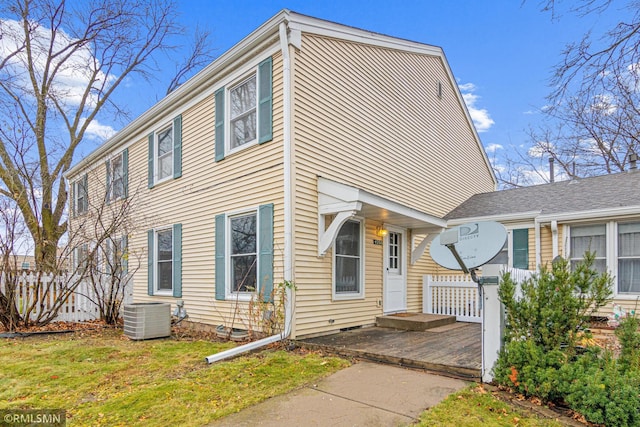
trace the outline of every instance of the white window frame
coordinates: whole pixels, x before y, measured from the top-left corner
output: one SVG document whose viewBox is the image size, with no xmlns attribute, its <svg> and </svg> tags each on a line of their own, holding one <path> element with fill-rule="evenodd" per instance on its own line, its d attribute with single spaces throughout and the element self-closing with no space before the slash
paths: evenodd
<svg viewBox="0 0 640 427">
<path fill-rule="evenodd" d="M 108 196 L 108 200 L 113 201 L 121 199 L 124 199 L 127 192 L 125 187 L 126 183 L 124 177 L 125 177 L 124 150 L 118 154 L 112 157 L 109 163 L 110 172 L 109 170 L 110 181 L 108 184 L 109 193 Z M 116 172 L 115 161 L 120 158 L 120 169 L 121 173 L 118 178 L 122 181 L 122 195 L 115 195 L 114 192 L 115 187 L 114 184 L 116 181 Z"/>
<path fill-rule="evenodd" d="M 570 260 L 579 258 L 572 258 L 570 251 L 571 228 L 577 226 L 605 224 L 606 228 L 606 264 L 607 270 L 613 278 L 613 295 L 615 299 L 624 300 L 636 300 L 640 293 L 620 293 L 618 283 L 618 225 L 626 223 L 636 223 L 640 221 L 632 219 L 616 219 L 614 220 L 609 220 L 588 222 L 572 223 L 566 225 L 564 229 L 566 237 L 565 240 L 565 250 L 566 258 Z"/>
<path fill-rule="evenodd" d="M 86 188 L 81 184 L 84 180 L 84 176 L 73 182 L 73 206 L 74 210 L 73 215 L 78 216 L 86 214 L 88 211 L 88 188 Z M 80 210 L 80 191 L 81 187 L 83 190 L 83 199 L 82 210 Z M 86 186 L 88 187 L 88 181 Z"/>
<path fill-rule="evenodd" d="M 170 226 L 154 229 L 154 257 L 153 261 L 154 275 L 153 279 L 154 295 L 161 295 L 172 296 L 174 287 L 174 270 L 173 272 L 174 265 L 175 237 L 173 231 L 173 227 Z M 171 233 L 171 259 L 162 261 L 167 262 L 172 266 L 171 283 L 171 289 L 159 289 L 160 278 L 159 263 L 159 242 L 160 244 L 159 234 L 167 231 Z"/>
<path fill-rule="evenodd" d="M 174 140 L 175 136 L 173 124 L 173 120 L 154 132 L 154 143 L 153 162 L 154 170 L 153 174 L 154 178 L 154 184 L 158 184 L 173 179 L 174 169 L 174 150 L 175 142 Z M 167 131 L 171 137 L 171 146 L 169 152 L 162 156 L 163 159 L 170 156 L 171 160 L 170 163 L 171 169 L 167 176 L 161 178 L 159 175 L 161 170 L 160 165 L 160 156 L 158 155 L 159 145 L 159 135 Z"/>
<path fill-rule="evenodd" d="M 84 268 L 88 267 L 89 245 L 88 243 L 82 243 L 82 244 L 75 246 L 73 250 L 73 267 L 74 271 L 78 271 L 82 266 L 80 265 L 82 261 L 84 264 Z M 81 257 L 81 251 L 84 251 L 84 257 Z"/>
<path fill-rule="evenodd" d="M 112 268 L 116 265 L 120 268 L 120 274 L 122 274 L 123 259 L 126 253 L 127 249 L 124 244 L 126 240 L 124 234 L 119 236 L 107 239 L 106 243 L 105 252 L 105 266 Z M 121 256 L 118 261 L 115 257 L 118 253 L 116 249 L 118 247 L 121 251 Z M 172 249 L 173 252 L 173 246 Z"/>
<path fill-rule="evenodd" d="M 225 298 L 235 300 L 250 301 L 253 296 L 261 290 L 245 292 L 234 292 L 232 289 L 232 281 L 233 279 L 231 257 L 232 259 L 232 235 L 231 220 L 238 217 L 254 215 L 256 219 L 256 263 L 255 267 L 256 275 L 256 286 L 259 286 L 258 276 L 259 268 L 260 228 L 260 220 L 257 207 L 246 210 L 238 211 L 227 214 L 225 218 L 225 279 Z"/>
<path fill-rule="evenodd" d="M 635 293 L 627 292 L 623 293 L 619 291 L 618 274 L 618 263 L 620 259 L 618 244 L 619 242 L 619 226 L 626 224 L 639 224 L 640 220 L 630 220 L 626 221 L 622 220 L 614 223 L 615 233 L 613 233 L 614 241 L 612 244 L 615 250 L 615 256 L 611 264 L 612 268 L 610 269 L 615 272 L 615 279 L 614 277 L 615 285 L 614 294 L 623 298 L 636 299 L 640 293 L 640 292 Z M 640 258 L 640 256 L 627 256 L 622 259 L 636 259 Z"/>
<path fill-rule="evenodd" d="M 338 237 L 339 231 L 333 241 L 332 268 L 332 299 L 336 301 L 361 299 L 365 299 L 365 266 L 366 262 L 365 255 L 365 248 L 366 234 L 365 219 L 361 217 L 352 217 L 347 220 L 340 228 L 350 221 L 358 222 L 360 227 L 360 239 L 359 246 L 360 256 L 359 275 L 360 279 L 358 292 L 340 293 L 336 292 L 336 271 L 337 259 L 336 243 L 335 239 Z"/>
<path fill-rule="evenodd" d="M 232 154 L 258 144 L 258 124 L 260 123 L 259 110 L 259 95 L 260 91 L 258 73 L 258 66 L 253 66 L 251 71 L 245 74 L 230 85 L 228 87 L 225 92 L 225 130 L 225 153 Z M 253 109 L 255 112 L 255 138 L 252 140 L 233 148 L 231 147 L 232 135 L 231 100 L 231 94 L 233 90 L 241 86 L 253 78 L 255 81 L 255 105 Z"/>
</svg>

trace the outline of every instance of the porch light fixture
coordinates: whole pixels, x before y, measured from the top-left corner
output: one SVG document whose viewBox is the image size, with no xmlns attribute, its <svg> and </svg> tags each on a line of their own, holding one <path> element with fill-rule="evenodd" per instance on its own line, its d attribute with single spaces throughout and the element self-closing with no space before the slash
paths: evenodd
<svg viewBox="0 0 640 427">
<path fill-rule="evenodd" d="M 376 235 L 380 237 L 383 237 L 387 235 L 389 231 L 380 226 L 377 226 L 376 229 Z"/>
</svg>

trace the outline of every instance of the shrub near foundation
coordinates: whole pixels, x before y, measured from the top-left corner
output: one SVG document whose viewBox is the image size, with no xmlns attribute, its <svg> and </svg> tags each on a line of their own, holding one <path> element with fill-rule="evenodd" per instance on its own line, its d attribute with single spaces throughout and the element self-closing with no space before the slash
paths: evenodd
<svg viewBox="0 0 640 427">
<path fill-rule="evenodd" d="M 612 280 L 608 274 L 599 274 L 593 267 L 594 254 L 586 254 L 584 262 L 577 265 L 571 270 L 567 261 L 561 260 L 553 264 L 550 271 L 543 267 L 536 276 L 522 284 L 521 294 L 508 274 L 503 275 L 499 290 L 499 296 L 506 309 L 505 344 L 494 369 L 495 382 L 527 396 L 535 396 L 547 401 L 568 405 L 591 422 L 613 426 L 640 426 L 640 335 L 638 331 L 639 321 L 634 316 L 623 319 L 616 333 L 622 347 L 621 355 L 617 360 L 612 354 L 597 347 L 583 348 L 579 345 L 582 339 L 589 336 L 585 329 L 590 315 L 608 302 L 611 296 Z"/>
</svg>

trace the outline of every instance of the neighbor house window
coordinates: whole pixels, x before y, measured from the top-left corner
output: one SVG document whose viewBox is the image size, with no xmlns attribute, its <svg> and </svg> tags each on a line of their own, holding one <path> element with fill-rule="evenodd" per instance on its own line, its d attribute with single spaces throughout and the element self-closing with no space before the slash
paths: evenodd
<svg viewBox="0 0 640 427">
<path fill-rule="evenodd" d="M 602 273 L 607 270 L 606 233 L 606 224 L 594 224 L 596 225 L 576 226 L 570 227 L 570 263 L 573 270 L 576 264 L 582 261 L 586 252 L 592 252 L 595 256 L 593 268 Z"/>
<path fill-rule="evenodd" d="M 334 246 L 334 292 L 336 297 L 361 297 L 363 293 L 363 238 L 362 221 L 353 219 L 345 222 L 340 229 L 335 239 Z"/>
<path fill-rule="evenodd" d="M 618 227 L 618 293 L 631 293 L 636 294 L 640 293 L 640 223 L 620 223 Z"/>
<path fill-rule="evenodd" d="M 128 156 L 128 150 L 126 149 L 106 162 L 107 178 L 107 201 L 110 201 L 127 197 Z"/>
<path fill-rule="evenodd" d="M 22 262 L 21 267 L 22 270 L 29 270 L 30 268 L 30 263 L 28 262 Z"/>
<path fill-rule="evenodd" d="M 256 74 L 231 89 L 229 94 L 230 104 L 230 151 L 243 145 L 255 142 L 256 138 L 257 101 L 256 88 Z"/>
<path fill-rule="evenodd" d="M 257 254 L 257 216 L 255 212 L 253 213 L 229 217 L 229 265 L 231 293 L 252 292 L 257 289 L 257 265 L 258 261 Z"/>
<path fill-rule="evenodd" d="M 73 199 L 73 209 L 74 215 L 80 215 L 86 213 L 88 210 L 88 179 L 86 173 L 84 176 L 73 183 L 72 187 Z"/>
<path fill-rule="evenodd" d="M 174 224 L 173 226 L 165 228 L 160 228 L 148 231 L 148 294 L 171 295 L 174 297 L 182 297 L 182 224 Z M 126 251 L 126 240 L 119 243 L 122 252 Z"/>
</svg>

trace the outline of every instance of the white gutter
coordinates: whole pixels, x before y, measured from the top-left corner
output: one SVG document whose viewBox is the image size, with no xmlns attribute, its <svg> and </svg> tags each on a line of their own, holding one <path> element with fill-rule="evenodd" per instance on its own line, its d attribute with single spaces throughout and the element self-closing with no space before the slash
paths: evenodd
<svg viewBox="0 0 640 427">
<path fill-rule="evenodd" d="M 283 173 L 284 187 L 284 268 L 283 272 L 285 283 L 292 283 L 293 279 L 292 272 L 293 258 L 292 235 L 293 226 L 292 219 L 292 209 L 291 196 L 292 192 L 291 177 L 291 94 L 289 47 L 287 33 L 287 24 L 283 21 L 279 26 L 280 43 L 283 57 L 284 123 L 283 147 L 284 151 L 284 169 Z M 293 317 L 292 287 L 285 286 L 285 293 L 284 332 L 274 335 L 209 356 L 205 358 L 207 363 L 213 363 L 251 351 L 256 350 L 270 344 L 286 339 L 291 333 Z"/>
</svg>

